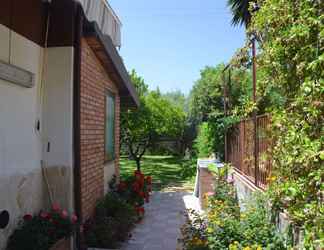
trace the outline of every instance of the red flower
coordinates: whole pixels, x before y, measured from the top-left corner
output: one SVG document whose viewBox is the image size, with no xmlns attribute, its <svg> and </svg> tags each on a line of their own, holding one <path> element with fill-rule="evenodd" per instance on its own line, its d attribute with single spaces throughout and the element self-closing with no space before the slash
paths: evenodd
<svg viewBox="0 0 324 250">
<path fill-rule="evenodd" d="M 141 174 L 141 171 L 137 170 L 133 172 L 135 173 L 134 174 L 135 176 Z"/>
<path fill-rule="evenodd" d="M 140 197 L 144 198 L 145 197 L 145 193 L 142 191 L 140 191 L 139 194 Z"/>
<path fill-rule="evenodd" d="M 77 223 L 78 219 L 78 217 L 74 214 L 72 214 L 71 219 L 71 220 L 73 224 Z"/>
<path fill-rule="evenodd" d="M 139 192 L 140 188 L 139 184 L 136 182 L 134 184 L 133 182 L 132 188 L 133 186 L 133 190 L 136 192 Z"/>
<path fill-rule="evenodd" d="M 135 209 L 138 215 L 140 216 L 144 215 L 145 211 L 144 207 L 136 207 Z"/>
<path fill-rule="evenodd" d="M 147 191 L 150 192 L 152 192 L 152 186 L 150 185 L 147 186 Z"/>
<path fill-rule="evenodd" d="M 118 186 L 118 190 L 120 191 L 124 191 L 127 187 L 127 184 L 126 183 L 121 181 Z"/>
<path fill-rule="evenodd" d="M 61 209 L 59 204 L 57 203 L 53 203 L 52 206 L 52 210 L 55 212 L 59 212 Z"/>
<path fill-rule="evenodd" d="M 143 180 L 144 182 L 144 174 L 143 174 L 139 171 L 135 171 L 134 174 L 137 181 Z"/>
<path fill-rule="evenodd" d="M 146 179 L 146 181 L 148 184 L 152 184 L 152 177 L 151 176 L 147 176 Z"/>
<path fill-rule="evenodd" d="M 143 215 L 145 212 L 145 211 L 144 207 L 140 207 L 139 209 L 139 213 Z"/>
<path fill-rule="evenodd" d="M 65 210 L 64 209 L 61 213 L 61 218 L 65 219 L 68 218 L 68 212 Z"/>
<path fill-rule="evenodd" d="M 137 181 L 137 182 L 140 188 L 142 189 L 144 186 L 144 179 L 142 178 Z"/>
<path fill-rule="evenodd" d="M 40 215 L 41 218 L 44 219 L 49 220 L 51 217 L 49 213 L 45 212 L 41 212 Z"/>
<path fill-rule="evenodd" d="M 27 214 L 23 216 L 24 221 L 28 221 L 32 220 L 33 216 L 31 214 Z"/>
</svg>

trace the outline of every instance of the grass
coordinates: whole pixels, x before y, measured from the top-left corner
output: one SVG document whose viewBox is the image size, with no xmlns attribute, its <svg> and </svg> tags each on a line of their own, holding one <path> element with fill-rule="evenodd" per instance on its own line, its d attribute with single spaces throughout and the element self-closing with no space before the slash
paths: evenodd
<svg viewBox="0 0 324 250">
<path fill-rule="evenodd" d="M 153 180 L 153 190 L 160 190 L 174 188 L 178 188 L 188 190 L 192 190 L 194 183 L 194 179 L 196 172 L 196 161 L 192 160 L 185 160 L 181 158 L 172 156 L 144 156 L 142 160 L 141 168 L 142 172 L 146 175 L 151 175 Z M 122 157 L 120 162 L 121 166 L 120 165 L 121 175 L 122 179 L 127 177 L 133 175 L 136 165 L 134 161 L 130 160 L 126 157 Z"/>
</svg>

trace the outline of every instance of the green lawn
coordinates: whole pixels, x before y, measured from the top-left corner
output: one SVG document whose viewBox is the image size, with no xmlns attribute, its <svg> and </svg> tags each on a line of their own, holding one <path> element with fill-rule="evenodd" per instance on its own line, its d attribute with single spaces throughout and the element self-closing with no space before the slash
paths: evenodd
<svg viewBox="0 0 324 250">
<path fill-rule="evenodd" d="M 151 175 L 153 179 L 153 190 L 161 190 L 167 188 L 182 188 L 190 191 L 193 187 L 195 174 L 196 174 L 196 162 L 193 160 L 185 160 L 181 158 L 172 156 L 144 156 L 142 160 L 142 172 L 146 175 Z M 121 157 L 120 165 L 121 175 L 122 179 L 127 177 L 133 175 L 136 165 L 134 161 L 132 161 L 125 157 Z"/>
</svg>

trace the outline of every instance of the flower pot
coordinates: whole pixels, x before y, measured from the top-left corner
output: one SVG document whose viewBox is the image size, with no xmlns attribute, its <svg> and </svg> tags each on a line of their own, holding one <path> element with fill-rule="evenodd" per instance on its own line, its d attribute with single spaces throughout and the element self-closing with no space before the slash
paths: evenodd
<svg viewBox="0 0 324 250">
<path fill-rule="evenodd" d="M 62 239 L 60 240 L 49 249 L 51 250 L 71 250 L 71 240 L 70 238 L 68 239 Z"/>
</svg>

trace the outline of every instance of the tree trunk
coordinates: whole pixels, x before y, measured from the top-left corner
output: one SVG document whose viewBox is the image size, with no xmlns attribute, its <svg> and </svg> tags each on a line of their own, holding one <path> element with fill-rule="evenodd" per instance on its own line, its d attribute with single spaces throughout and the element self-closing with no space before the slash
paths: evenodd
<svg viewBox="0 0 324 250">
<path fill-rule="evenodd" d="M 141 171 L 141 163 L 140 165 L 141 158 L 137 158 L 136 156 L 135 162 L 136 160 L 137 171 Z"/>
</svg>

